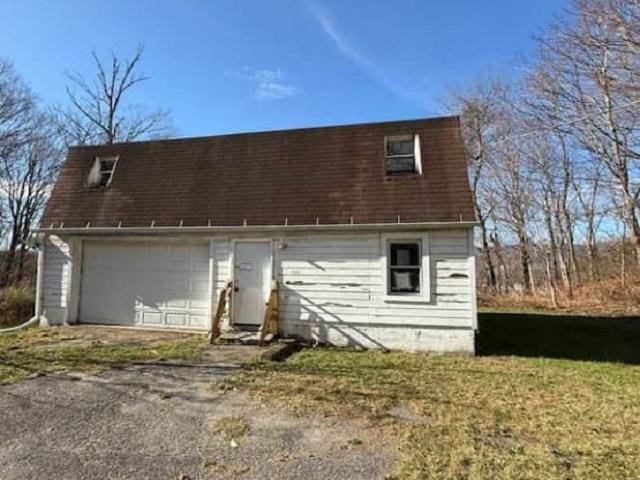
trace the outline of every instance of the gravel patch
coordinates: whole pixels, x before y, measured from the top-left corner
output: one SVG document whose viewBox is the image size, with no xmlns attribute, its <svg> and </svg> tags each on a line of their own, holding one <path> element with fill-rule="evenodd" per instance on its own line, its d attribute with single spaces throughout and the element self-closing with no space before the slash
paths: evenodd
<svg viewBox="0 0 640 480">
<path fill-rule="evenodd" d="M 383 478 L 390 470 L 395 458 L 393 444 L 376 428 L 354 421 L 322 417 L 313 413 L 300 417 L 281 409 L 262 405 L 241 392 L 225 388 L 225 378 L 239 370 L 236 365 L 178 366 L 153 364 L 109 370 L 98 376 L 75 374 L 41 376 L 0 388 L 0 407 L 3 417 L 0 433 L 0 470 L 4 480 L 49 478 L 72 479 L 90 478 L 113 479 L 211 479 L 226 478 L 331 479 L 335 478 L 366 479 Z M 248 426 L 237 439 L 224 434 L 216 426 L 231 418 L 245 420 Z"/>
</svg>

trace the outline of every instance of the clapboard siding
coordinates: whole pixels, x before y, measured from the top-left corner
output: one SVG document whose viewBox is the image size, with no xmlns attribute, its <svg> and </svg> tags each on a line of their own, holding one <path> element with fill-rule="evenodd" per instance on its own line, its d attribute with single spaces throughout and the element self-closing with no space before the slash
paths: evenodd
<svg viewBox="0 0 640 480">
<path fill-rule="evenodd" d="M 211 253 L 213 257 L 213 273 L 214 287 L 218 293 L 230 279 L 229 263 L 230 245 L 231 245 L 229 239 L 215 239 L 211 241 Z"/>
<path fill-rule="evenodd" d="M 418 237 L 427 234 L 429 276 L 429 296 L 415 301 L 390 301 L 385 291 L 386 268 L 383 264 L 384 235 L 377 233 L 349 234 L 280 235 L 273 238 L 273 272 L 281 287 L 280 333 L 286 336 L 293 335 L 334 344 L 435 351 L 473 350 L 475 318 L 473 283 L 473 252 L 469 230 L 462 228 L 415 233 Z M 71 264 L 69 245 L 56 237 L 51 237 L 46 242 L 42 292 L 44 312 L 50 323 L 63 323 L 66 314 Z M 220 291 L 233 276 L 231 262 L 234 239 L 243 237 L 215 237 L 191 237 L 190 241 L 209 241 L 209 261 L 198 265 L 184 265 L 176 260 L 173 270 L 209 271 L 211 302 L 210 313 L 214 313 Z M 167 242 L 170 250 L 172 242 L 182 242 L 176 239 Z M 223 325 L 231 321 L 226 315 Z"/>
<path fill-rule="evenodd" d="M 52 324 L 61 324 L 65 321 L 67 304 L 71 262 L 69 244 L 58 237 L 52 236 L 47 239 L 44 245 L 44 257 L 42 293 L 43 316 Z"/>
<path fill-rule="evenodd" d="M 315 339 L 338 344 L 356 344 L 369 347 L 406 348 L 422 350 L 473 350 L 473 313 L 472 304 L 475 298 L 471 291 L 469 234 L 467 228 L 457 230 L 435 231 L 429 233 L 429 274 L 431 295 L 428 302 L 386 302 L 382 261 L 382 234 L 283 236 L 274 239 L 274 274 L 281 286 L 280 330 L 283 335 L 299 335 L 311 340 Z M 233 273 L 230 269 L 232 239 L 216 240 L 212 244 L 214 272 L 215 298 Z"/>
<path fill-rule="evenodd" d="M 231 240 L 227 239 L 211 239 L 211 252 L 212 258 L 211 263 L 213 271 L 211 273 L 213 293 L 212 291 L 212 297 L 211 316 L 215 315 L 220 293 L 231 279 L 230 266 Z M 230 321 L 227 308 L 222 318 L 222 326 L 228 326 Z"/>
<path fill-rule="evenodd" d="M 304 332 L 319 340 L 342 343 L 353 343 L 354 338 L 365 339 L 374 334 L 381 338 L 370 338 L 362 346 L 375 346 L 378 341 L 383 344 L 393 337 L 390 346 L 403 347 L 398 342 L 407 342 L 417 349 L 444 349 L 446 342 L 433 345 L 426 343 L 421 347 L 414 341 L 416 336 L 431 340 L 453 335 L 450 330 L 463 331 L 454 343 L 457 348 L 464 344 L 464 350 L 472 350 L 472 336 L 467 333 L 473 329 L 473 301 L 470 264 L 472 260 L 467 229 L 437 231 L 429 232 L 430 302 L 389 302 L 384 291 L 384 270 L 382 264 L 382 235 L 368 234 L 343 236 L 315 235 L 283 240 L 287 247 L 277 251 L 276 274 L 281 283 L 281 328 L 286 335 Z M 448 331 L 444 337 L 437 332 Z M 363 335 L 362 328 L 370 332 Z M 404 328 L 407 332 L 397 333 Z"/>
</svg>

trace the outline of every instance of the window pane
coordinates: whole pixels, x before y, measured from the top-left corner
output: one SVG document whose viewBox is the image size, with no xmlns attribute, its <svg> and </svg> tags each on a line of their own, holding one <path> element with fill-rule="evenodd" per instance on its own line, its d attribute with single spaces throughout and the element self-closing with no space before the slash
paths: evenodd
<svg viewBox="0 0 640 480">
<path fill-rule="evenodd" d="M 420 257 L 419 246 L 417 242 L 410 243 L 392 243 L 390 246 L 390 266 L 407 266 L 420 267 Z"/>
<path fill-rule="evenodd" d="M 100 170 L 104 172 L 105 171 L 112 171 L 115 163 L 115 160 L 111 159 L 108 160 L 101 160 L 100 163 Z"/>
<path fill-rule="evenodd" d="M 392 268 L 390 272 L 390 292 L 396 292 L 419 293 L 420 289 L 420 269 L 412 269 Z"/>
<path fill-rule="evenodd" d="M 100 177 L 100 181 L 99 185 L 101 186 L 105 186 L 108 184 L 111 174 L 111 172 L 101 172 Z"/>
<path fill-rule="evenodd" d="M 387 152 L 387 156 L 400 155 L 412 155 L 414 152 L 414 141 L 413 137 L 408 139 L 403 139 L 399 140 L 393 139 L 388 139 L 386 143 Z"/>
<path fill-rule="evenodd" d="M 397 157 L 395 158 L 388 158 L 386 162 L 386 172 L 388 173 L 411 172 L 415 172 L 415 162 L 414 157 Z"/>
</svg>

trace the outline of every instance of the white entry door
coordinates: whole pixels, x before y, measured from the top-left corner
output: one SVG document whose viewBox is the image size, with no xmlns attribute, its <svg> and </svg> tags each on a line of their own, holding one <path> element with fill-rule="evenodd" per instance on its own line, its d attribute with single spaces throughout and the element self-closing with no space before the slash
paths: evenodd
<svg viewBox="0 0 640 480">
<path fill-rule="evenodd" d="M 271 256 L 271 241 L 242 241 L 235 243 L 234 270 L 233 320 L 235 325 L 247 325 L 258 326 L 262 324 L 270 291 L 271 281 L 271 267 L 272 263 Z"/>
</svg>

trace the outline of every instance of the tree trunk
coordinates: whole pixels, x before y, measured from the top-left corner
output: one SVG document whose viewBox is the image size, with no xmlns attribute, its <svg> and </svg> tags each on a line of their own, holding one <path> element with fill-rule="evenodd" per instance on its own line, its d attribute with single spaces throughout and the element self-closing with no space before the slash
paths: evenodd
<svg viewBox="0 0 640 480">
<path fill-rule="evenodd" d="M 621 284 L 624 288 L 626 284 L 626 228 L 627 228 L 625 223 L 623 223 L 623 233 L 621 239 L 621 255 L 620 272 Z"/>
<path fill-rule="evenodd" d="M 3 286 L 9 285 L 14 268 L 16 252 L 18 244 L 18 235 L 16 231 L 15 222 L 11 234 L 11 239 L 5 255 L 5 259 L 1 276 L 0 277 L 0 284 Z"/>
<path fill-rule="evenodd" d="M 509 274 L 502 253 L 501 246 L 501 242 L 496 231 L 491 235 L 491 239 L 494 246 L 494 250 L 498 265 L 498 270 L 500 273 L 499 277 L 499 281 L 497 287 L 498 292 L 503 293 L 508 293 L 508 286 L 510 285 L 509 278 Z"/>
<path fill-rule="evenodd" d="M 519 246 L 520 262 L 521 270 L 523 281 L 523 288 L 525 293 L 531 293 L 534 289 L 532 276 L 531 271 L 531 264 L 530 257 L 527 245 L 527 240 L 526 233 L 521 230 L 518 235 L 519 239 Z"/>
<path fill-rule="evenodd" d="M 590 225 L 588 228 L 589 232 L 587 235 L 586 244 L 587 248 L 589 276 L 590 281 L 595 281 L 598 277 L 597 267 L 596 263 L 597 259 L 597 247 L 595 237 L 592 232 Z"/>
<path fill-rule="evenodd" d="M 487 234 L 485 220 L 481 220 L 480 222 L 483 254 L 485 266 L 489 282 L 489 286 L 493 294 L 496 292 L 497 282 L 496 274 L 494 265 L 491 256 L 490 247 Z"/>
<path fill-rule="evenodd" d="M 636 214 L 635 203 L 625 191 L 625 197 L 624 201 L 625 205 L 625 222 L 629 230 L 629 236 L 633 246 L 636 263 L 640 263 L 640 225 Z"/>
<path fill-rule="evenodd" d="M 545 252 L 544 254 L 547 277 L 547 283 L 551 301 L 553 308 L 558 308 L 559 306 L 557 299 L 555 280 L 554 276 L 552 275 L 550 258 L 551 256 L 549 252 Z"/>
</svg>

